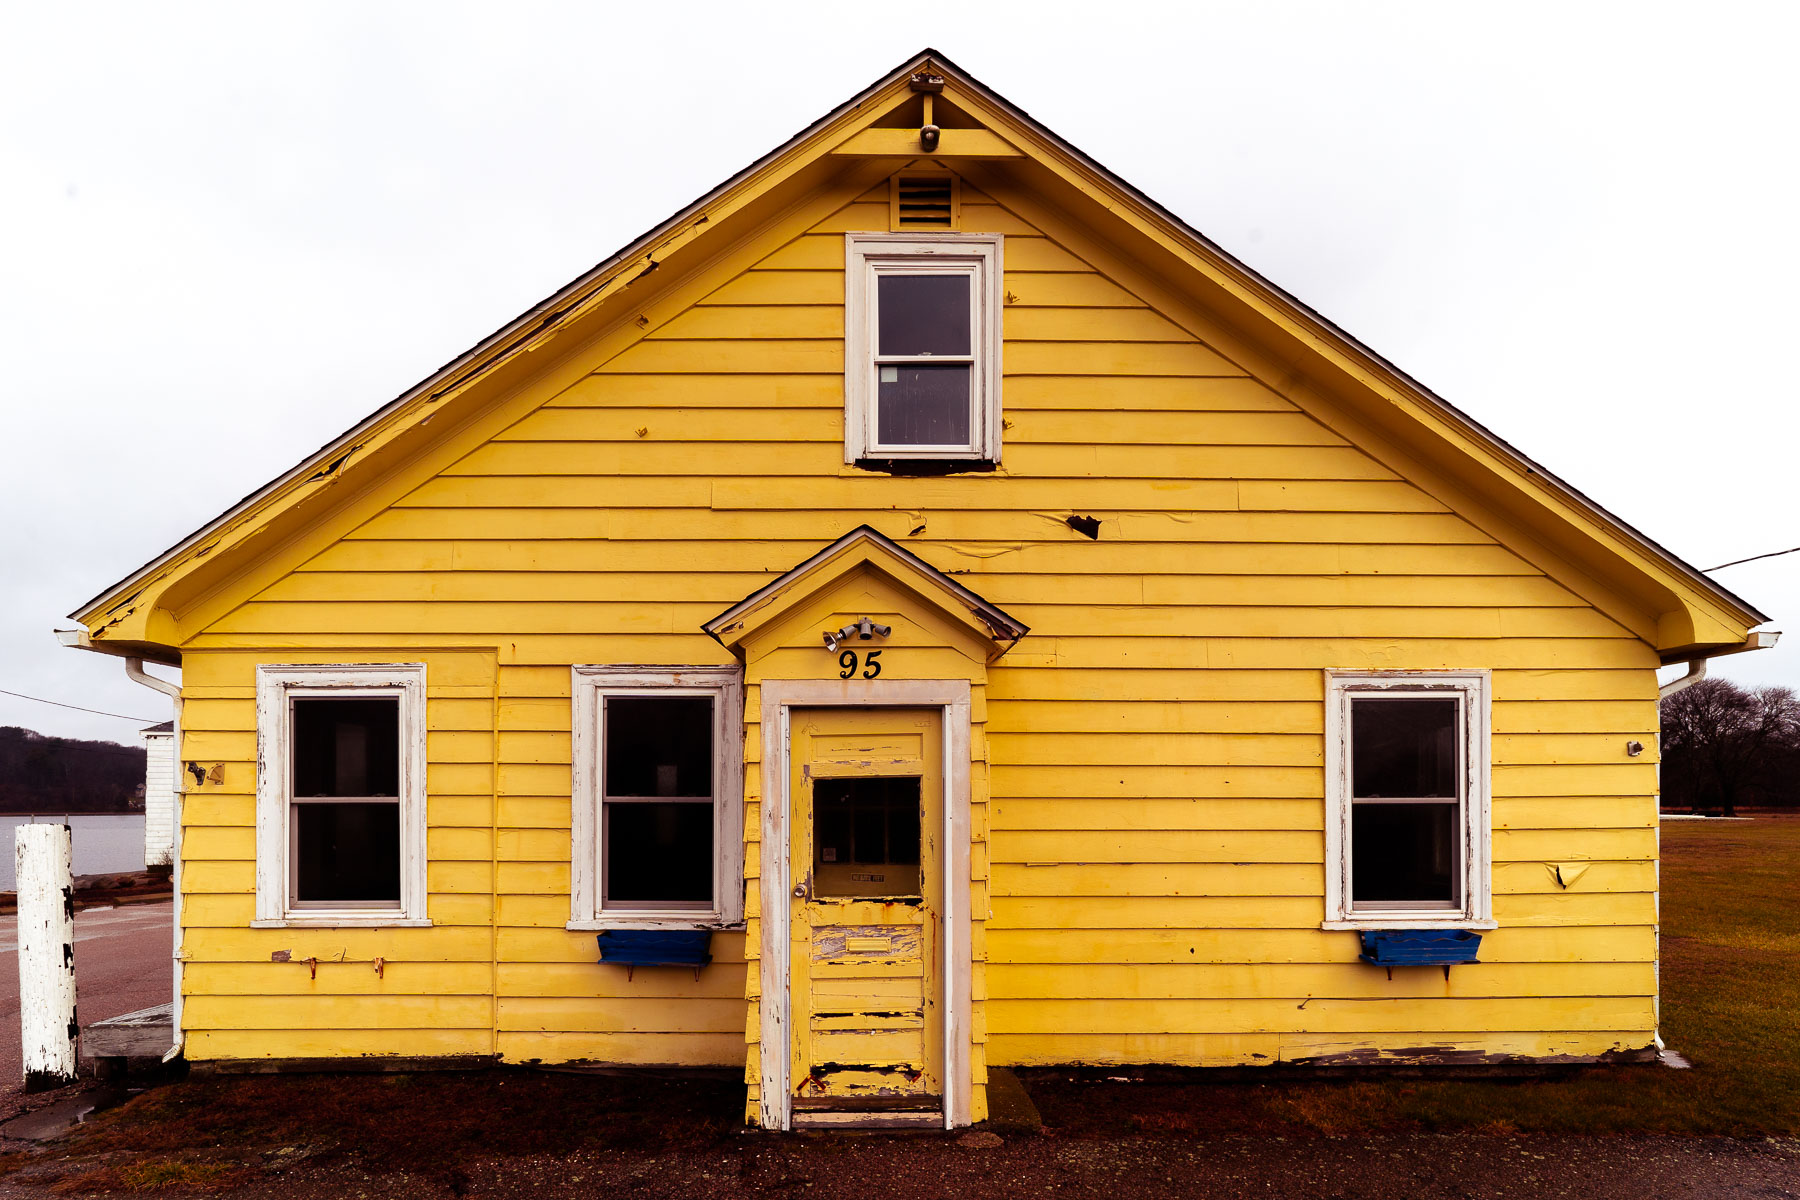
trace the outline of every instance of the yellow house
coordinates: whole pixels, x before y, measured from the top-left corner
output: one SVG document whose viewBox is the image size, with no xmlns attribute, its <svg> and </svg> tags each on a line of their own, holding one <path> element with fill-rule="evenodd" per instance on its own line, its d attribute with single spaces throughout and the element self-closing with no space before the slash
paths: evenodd
<svg viewBox="0 0 1800 1200">
<path fill-rule="evenodd" d="M 1564 1061 L 1651 1054 L 1657 1038 L 1657 668 L 1766 645 L 1762 615 L 1594 504 L 929 50 L 608 259 L 74 614 L 72 645 L 180 667 L 177 1040 L 189 1060 L 400 1058 L 743 1067 L 749 1120 L 767 1127 L 981 1121 L 989 1066 Z"/>
</svg>

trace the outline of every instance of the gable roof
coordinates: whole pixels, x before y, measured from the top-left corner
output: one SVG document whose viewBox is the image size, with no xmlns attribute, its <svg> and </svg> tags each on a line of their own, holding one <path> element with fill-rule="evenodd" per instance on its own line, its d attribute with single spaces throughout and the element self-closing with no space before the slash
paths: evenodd
<svg viewBox="0 0 1800 1200">
<path fill-rule="evenodd" d="M 940 570 L 868 525 L 861 525 L 702 625 L 704 631 L 728 647 L 734 647 L 758 628 L 786 612 L 798 596 L 813 593 L 862 564 L 870 564 L 936 601 L 941 608 L 967 624 L 976 626 L 996 645 L 989 659 L 997 658 L 1029 632 L 1028 627 Z"/>
<path fill-rule="evenodd" d="M 1756 646 L 1747 631 L 1768 617 L 1609 512 L 1286 292 L 1260 276 L 1160 205 L 1036 122 L 934 50 L 915 55 L 790 139 L 599 263 L 71 614 L 86 628 L 68 639 L 87 648 L 178 662 L 176 624 L 163 601 L 190 577 L 273 553 L 300 523 L 327 509 L 345 480 L 379 472 L 428 422 L 443 418 L 490 385 L 496 392 L 523 355 L 576 328 L 603 328 L 635 313 L 733 222 L 749 221 L 807 185 L 860 159 L 886 163 L 881 174 L 922 153 L 906 129 L 875 126 L 911 97 L 910 80 L 920 72 L 943 77 L 942 97 L 980 128 L 946 130 L 936 159 L 999 162 L 1011 177 L 1066 199 L 1066 217 L 1098 227 L 1183 287 L 1160 298 L 1172 309 L 1203 307 L 1225 313 L 1264 354 L 1262 377 L 1281 376 L 1284 395 L 1309 390 L 1353 401 L 1337 426 L 1352 441 L 1423 469 L 1431 468 L 1456 510 L 1481 503 L 1527 516 L 1513 549 L 1564 568 L 1559 576 L 1605 612 L 1639 604 L 1651 617 L 1637 629 L 1671 662 Z"/>
</svg>

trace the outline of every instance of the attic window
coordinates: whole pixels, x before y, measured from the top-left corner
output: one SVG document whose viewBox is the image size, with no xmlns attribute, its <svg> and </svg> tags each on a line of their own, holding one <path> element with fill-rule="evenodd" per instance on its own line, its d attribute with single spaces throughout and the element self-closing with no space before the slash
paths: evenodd
<svg viewBox="0 0 1800 1200">
<path fill-rule="evenodd" d="M 949 173 L 903 172 L 892 177 L 890 197 L 890 229 L 895 232 L 914 230 L 954 231 L 959 228 L 960 183 L 957 177 Z"/>
<path fill-rule="evenodd" d="M 925 460 L 998 462 L 999 428 L 1001 236 L 941 233 L 847 235 L 846 286 L 846 462 Z"/>
</svg>

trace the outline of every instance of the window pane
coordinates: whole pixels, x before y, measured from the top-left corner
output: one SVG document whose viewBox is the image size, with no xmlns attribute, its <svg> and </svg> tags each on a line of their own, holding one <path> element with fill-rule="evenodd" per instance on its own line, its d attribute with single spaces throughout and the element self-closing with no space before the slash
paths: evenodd
<svg viewBox="0 0 1800 1200">
<path fill-rule="evenodd" d="M 921 896 L 920 849 L 922 814 L 918 777 L 867 777 L 818 780 L 814 785 L 814 895 L 822 897 Z"/>
<path fill-rule="evenodd" d="M 878 296 L 877 318 L 878 324 L 877 351 L 879 355 L 967 355 L 971 354 L 970 298 L 973 277 L 961 274 L 900 275 L 883 273 L 877 276 Z"/>
<path fill-rule="evenodd" d="M 926 364 L 907 363 L 879 365 L 877 438 L 881 444 L 895 446 L 936 445 L 965 446 L 970 442 L 971 394 L 971 368 L 965 364 Z"/>
<path fill-rule="evenodd" d="M 1352 700 L 1352 782 L 1354 798 L 1457 797 L 1457 701 L 1453 699 L 1382 699 L 1360 698 Z"/>
<path fill-rule="evenodd" d="M 1461 905 L 1460 855 L 1457 804 L 1398 804 L 1358 803 L 1352 806 L 1352 902 L 1356 904 L 1388 902 L 1438 902 L 1452 908 Z"/>
<path fill-rule="evenodd" d="M 611 696 L 605 698 L 605 794 L 609 796 L 680 797 L 711 797 L 713 788 L 713 697 L 700 696 L 642 697 Z"/>
<path fill-rule="evenodd" d="M 400 898 L 400 842 L 399 803 L 315 803 L 292 805 L 295 834 L 295 902 L 359 902 L 375 904 L 397 904 Z"/>
<path fill-rule="evenodd" d="M 399 763 L 399 697 L 353 698 L 295 698 L 293 702 L 293 786 L 295 796 L 398 796 Z"/>
<path fill-rule="evenodd" d="M 709 803 L 625 803 L 605 805 L 605 903 L 711 904 L 713 897 L 713 806 Z"/>
</svg>

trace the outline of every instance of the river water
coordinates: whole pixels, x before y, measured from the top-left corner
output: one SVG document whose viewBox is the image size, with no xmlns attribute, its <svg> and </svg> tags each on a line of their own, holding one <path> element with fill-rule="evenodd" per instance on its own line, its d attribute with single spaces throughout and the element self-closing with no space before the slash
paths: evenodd
<svg viewBox="0 0 1800 1200">
<path fill-rule="evenodd" d="M 0 891 L 15 891 L 15 828 L 26 823 L 69 824 L 72 831 L 73 874 L 78 875 L 142 871 L 145 866 L 145 814 L 140 812 L 104 814 L 0 814 L 0 887 Z"/>
</svg>

